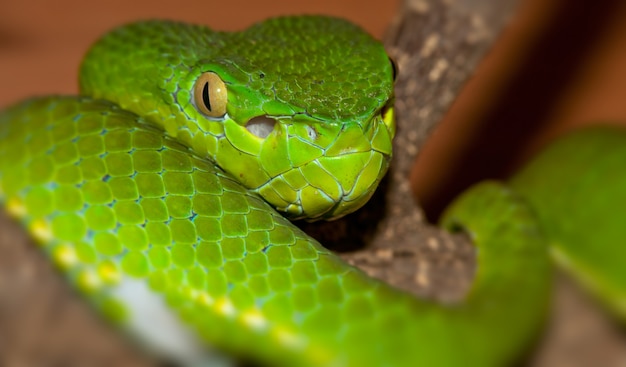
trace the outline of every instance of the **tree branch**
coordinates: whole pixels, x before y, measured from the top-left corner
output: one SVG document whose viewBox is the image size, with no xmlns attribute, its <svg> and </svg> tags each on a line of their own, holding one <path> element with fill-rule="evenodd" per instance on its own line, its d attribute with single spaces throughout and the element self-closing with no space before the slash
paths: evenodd
<svg viewBox="0 0 626 367">
<path fill-rule="evenodd" d="M 397 135 L 394 141 L 394 158 L 388 177 L 371 201 L 360 211 L 340 221 L 316 226 L 308 224 L 301 226 L 309 233 L 331 248 L 360 250 L 343 254 L 344 259 L 369 273 L 397 287 L 423 297 L 429 297 L 444 301 L 454 301 L 463 297 L 472 281 L 474 268 L 473 247 L 465 237 L 451 235 L 427 223 L 419 205 L 413 200 L 408 177 L 418 152 L 432 130 L 447 111 L 465 83 L 509 20 L 517 4 L 515 0 L 407 0 L 393 22 L 385 39 L 388 51 L 398 64 L 399 74 L 396 87 Z"/>
</svg>

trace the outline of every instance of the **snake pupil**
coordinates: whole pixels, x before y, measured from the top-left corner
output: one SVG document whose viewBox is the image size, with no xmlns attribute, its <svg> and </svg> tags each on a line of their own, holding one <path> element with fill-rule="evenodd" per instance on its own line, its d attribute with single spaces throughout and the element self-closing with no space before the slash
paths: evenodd
<svg viewBox="0 0 626 367">
<path fill-rule="evenodd" d="M 206 107 L 209 111 L 212 111 L 209 94 L 209 82 L 207 81 L 204 85 L 202 93 L 202 98 L 204 103 Z"/>
<path fill-rule="evenodd" d="M 392 67 L 392 71 L 393 81 L 395 82 L 397 79 L 398 70 L 396 62 L 390 57 L 389 56 L 389 60 L 390 62 Z"/>
</svg>

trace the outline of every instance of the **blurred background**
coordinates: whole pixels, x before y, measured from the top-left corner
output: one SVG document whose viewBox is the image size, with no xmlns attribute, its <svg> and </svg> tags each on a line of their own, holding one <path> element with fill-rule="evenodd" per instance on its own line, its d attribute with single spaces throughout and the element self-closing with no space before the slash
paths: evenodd
<svg viewBox="0 0 626 367">
<path fill-rule="evenodd" d="M 271 16 L 311 13 L 333 15 L 349 19 L 365 28 L 372 34 L 380 38 L 395 12 L 401 0 L 308 0 L 304 1 L 246 0 L 212 1 L 187 0 L 180 2 L 151 0 L 91 2 L 75 0 L 26 0 L 24 1 L 0 1 L 0 108 L 29 96 L 56 93 L 77 93 L 77 70 L 83 54 L 96 39 L 115 26 L 142 19 L 171 19 L 208 25 L 213 29 L 228 31 L 239 30 Z"/>
<path fill-rule="evenodd" d="M 615 124 L 626 125 L 626 2 L 619 0 L 521 0 L 519 9 L 502 35 L 469 81 L 449 112 L 423 148 L 414 167 L 411 178 L 414 190 L 430 219 L 434 220 L 449 201 L 472 183 L 487 178 L 506 178 L 535 152 L 557 136 L 584 125 L 593 124 Z"/>
<path fill-rule="evenodd" d="M 626 124 L 626 2 L 621 0 L 523 0 L 505 32 L 465 87 L 452 108 L 422 150 L 411 177 L 414 191 L 431 219 L 435 219 L 445 204 L 465 187 L 480 179 L 505 177 L 551 139 L 580 125 L 600 123 Z M 218 30 L 238 30 L 270 16 L 307 13 L 321 13 L 347 18 L 362 26 L 377 38 L 383 38 L 387 27 L 403 0 L 304 0 L 300 1 L 274 0 L 232 0 L 225 2 L 187 0 L 183 2 L 138 0 L 130 1 L 87 2 L 74 0 L 38 1 L 4 1 L 0 2 L 0 109 L 27 97 L 48 94 L 73 94 L 77 92 L 77 70 L 82 56 L 93 41 L 111 28 L 130 21 L 149 18 L 166 18 L 206 24 Z M 589 356 L 588 366 L 597 365 L 598 358 L 618 349 L 624 358 L 623 336 L 608 340 L 593 337 L 585 326 L 582 344 L 594 341 L 598 349 Z M 580 349 L 581 343 L 566 343 L 569 347 L 561 355 Z M 540 366 L 573 365 L 568 363 L 557 364 L 548 359 Z M 574 309 L 575 321 L 583 323 L 580 313 Z M 564 325 L 570 321 L 563 315 Z"/>
</svg>

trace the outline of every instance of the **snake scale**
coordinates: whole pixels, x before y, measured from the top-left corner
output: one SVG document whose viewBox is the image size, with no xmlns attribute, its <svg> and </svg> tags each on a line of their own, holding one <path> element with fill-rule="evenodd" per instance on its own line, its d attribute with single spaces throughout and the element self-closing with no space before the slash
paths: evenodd
<svg viewBox="0 0 626 367">
<path fill-rule="evenodd" d="M 626 154 L 625 135 L 604 129 L 577 135 L 556 144 L 506 184 L 487 181 L 467 190 L 445 213 L 441 226 L 454 231 L 467 231 L 476 246 L 478 267 L 472 287 L 464 302 L 447 306 L 416 298 L 372 278 L 345 263 L 285 219 L 334 219 L 350 213 L 366 203 L 388 168 L 394 133 L 393 86 L 396 70 L 380 43 L 348 21 L 320 16 L 273 18 L 236 33 L 215 32 L 205 27 L 165 21 L 140 22 L 117 28 L 94 44 L 83 61 L 80 73 L 80 96 L 41 97 L 19 103 L 0 113 L 0 203 L 26 228 L 69 280 L 105 317 L 139 339 L 150 350 L 185 365 L 207 364 L 205 345 L 268 365 L 305 366 L 499 366 L 510 363 L 539 332 L 549 303 L 551 265 L 549 252 L 622 316 L 625 285 L 620 244 L 626 237 L 618 214 L 608 221 L 604 212 L 616 202 L 625 202 L 626 176 L 617 168 Z M 591 223 L 600 230 L 579 233 Z M 571 211 L 572 202 L 585 210 Z"/>
</svg>

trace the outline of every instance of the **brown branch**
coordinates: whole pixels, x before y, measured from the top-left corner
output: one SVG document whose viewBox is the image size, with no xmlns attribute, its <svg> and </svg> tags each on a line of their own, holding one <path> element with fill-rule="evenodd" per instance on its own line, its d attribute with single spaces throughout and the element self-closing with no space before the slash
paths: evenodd
<svg viewBox="0 0 626 367">
<path fill-rule="evenodd" d="M 340 221 L 316 226 L 307 224 L 301 226 L 323 243 L 339 249 L 360 249 L 342 255 L 347 261 L 360 267 L 371 275 L 417 295 L 447 301 L 461 299 L 471 282 L 474 266 L 473 247 L 464 237 L 455 237 L 427 223 L 420 208 L 412 198 L 408 176 L 419 150 L 433 128 L 443 117 L 469 77 L 509 20 L 517 2 L 512 0 L 406 0 L 402 9 L 392 23 L 385 41 L 388 51 L 398 64 L 399 74 L 396 88 L 397 134 L 394 144 L 394 160 L 386 181 L 363 210 Z"/>
<path fill-rule="evenodd" d="M 405 182 L 418 152 L 432 129 L 442 118 L 460 92 L 461 88 L 507 23 L 518 1 L 511 0 L 406 0 L 403 9 L 393 21 L 385 39 L 385 43 L 389 52 L 396 60 L 399 67 L 399 76 L 396 89 L 399 132 L 395 142 L 395 171 L 394 182 L 398 184 Z"/>
</svg>

